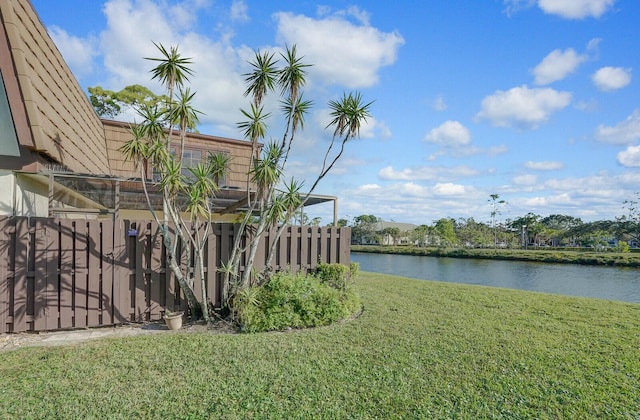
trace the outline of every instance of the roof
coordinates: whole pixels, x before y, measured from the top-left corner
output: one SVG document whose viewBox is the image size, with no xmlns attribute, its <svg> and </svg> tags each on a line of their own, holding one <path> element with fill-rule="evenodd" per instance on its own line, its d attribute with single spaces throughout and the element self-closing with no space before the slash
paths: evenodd
<svg viewBox="0 0 640 420">
<path fill-rule="evenodd" d="M 0 5 L 0 19 L 2 26 L 0 33 L 0 71 L 4 82 L 18 142 L 24 154 L 33 154 L 44 156 L 76 172 L 96 174 L 110 174 L 109 164 L 103 126 L 85 94 L 28 0 L 1 0 Z"/>
<path fill-rule="evenodd" d="M 418 225 L 407 223 L 402 223 L 391 221 L 378 221 L 375 225 L 376 231 L 380 231 L 389 228 L 398 228 L 402 232 L 411 231 L 415 229 Z"/>
<path fill-rule="evenodd" d="M 22 172 L 22 174 L 42 184 L 47 185 L 51 184 L 50 189 L 53 193 L 52 199 L 59 203 L 72 205 L 78 209 L 71 209 L 64 207 L 51 208 L 55 212 L 82 212 L 111 213 L 119 209 L 148 210 L 148 204 L 142 188 L 142 181 L 137 178 L 126 178 L 100 175 L 69 173 L 34 173 Z M 213 213 L 226 214 L 247 211 L 247 191 L 235 188 L 222 187 L 211 201 Z M 309 206 L 336 200 L 336 197 L 311 194 L 304 205 Z M 159 192 L 153 191 L 154 187 L 148 185 L 150 192 L 150 198 L 156 208 L 160 208 L 162 199 Z"/>
</svg>

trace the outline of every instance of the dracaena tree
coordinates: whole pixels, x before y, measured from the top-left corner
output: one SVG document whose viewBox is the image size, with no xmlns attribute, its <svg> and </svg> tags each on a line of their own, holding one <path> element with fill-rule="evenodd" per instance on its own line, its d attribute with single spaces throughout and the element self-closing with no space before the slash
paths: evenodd
<svg viewBox="0 0 640 420">
<path fill-rule="evenodd" d="M 260 279 L 268 279 L 276 246 L 269 249 L 265 273 L 256 273 L 254 266 L 257 249 L 265 232 L 275 230 L 276 240 L 298 210 L 343 154 L 347 141 L 359 136 L 360 127 L 370 117 L 369 110 L 371 103 L 365 103 L 359 93 L 344 94 L 341 99 L 328 102 L 332 119 L 326 127 L 332 131 L 332 139 L 322 161 L 322 169 L 306 194 L 301 194 L 303 183 L 298 181 L 282 182 L 288 158 L 297 133 L 304 128 L 305 117 L 313 103 L 302 98 L 308 64 L 304 63 L 294 47 L 287 47 L 278 60 L 275 53 L 255 53 L 251 72 L 244 75 L 247 85 L 245 95 L 251 98 L 249 108 L 241 110 L 244 120 L 237 125 L 252 147 L 250 165 L 246 179 L 247 209 L 239 219 L 231 255 L 219 269 L 224 273 L 223 304 L 229 305 L 234 295 L 246 289 Z M 194 94 L 185 85 L 192 73 L 190 60 L 181 56 L 176 47 L 167 48 L 156 43 L 161 58 L 148 58 L 158 64 L 151 72 L 154 79 L 158 79 L 166 89 L 166 103 L 142 104 L 137 110 L 143 121 L 131 129 L 132 137 L 121 149 L 125 156 L 135 162 L 140 173 L 149 209 L 159 225 L 167 253 L 167 266 L 175 275 L 193 312 L 209 320 L 208 305 L 203 268 L 203 251 L 211 224 L 211 209 L 209 205 L 218 188 L 218 181 L 224 174 L 230 159 L 222 155 L 211 155 L 205 164 L 189 168 L 189 174 L 185 177 L 182 162 L 186 132 L 197 124 L 199 112 L 192 107 Z M 264 110 L 264 99 L 271 94 L 280 95 L 280 109 L 285 128 L 281 137 L 261 145 L 269 133 L 267 122 L 272 115 Z M 159 180 L 154 186 L 162 195 L 162 219 L 158 217 L 149 193 L 148 166 Z M 185 256 L 188 261 L 194 249 L 194 270 L 183 270 L 177 256 Z M 178 137 L 180 145 L 177 151 L 171 150 L 171 138 Z M 199 277 L 202 282 L 200 296 L 196 296 L 194 284 Z M 241 256 L 246 256 L 243 272 L 239 269 Z M 190 227 L 182 218 L 182 214 L 189 214 Z"/>
<path fill-rule="evenodd" d="M 306 193 L 302 193 L 303 183 L 293 180 L 287 183 L 282 182 L 290 152 L 298 133 L 304 129 L 305 117 L 310 111 L 313 103 L 302 98 L 309 65 L 303 62 L 295 45 L 285 49 L 277 60 L 275 53 L 256 52 L 250 64 L 252 71 L 244 75 L 247 87 L 244 95 L 252 98 L 248 108 L 241 110 L 245 120 L 237 124 L 246 139 L 251 141 L 253 149 L 251 167 L 247 177 L 248 194 L 247 198 L 248 208 L 238 226 L 238 232 L 230 259 L 224 268 L 225 276 L 223 294 L 227 304 L 233 294 L 267 278 L 269 273 L 273 270 L 272 263 L 276 248 L 273 244 L 267 254 L 265 272 L 256 274 L 253 269 L 257 250 L 262 236 L 269 230 L 275 229 L 275 243 L 299 208 L 303 206 L 320 182 L 330 171 L 342 155 L 348 141 L 359 136 L 360 129 L 370 116 L 371 102 L 365 103 L 359 92 L 344 94 L 340 99 L 330 101 L 328 105 L 331 112 L 331 120 L 326 128 L 332 131 L 332 139 L 325 153 L 320 172 Z M 284 131 L 278 140 L 270 140 L 260 152 L 258 145 L 268 134 L 267 121 L 272 115 L 264 110 L 263 101 L 270 94 L 279 95 L 281 116 L 284 120 Z M 246 255 L 245 270 L 240 273 L 240 257 Z M 241 239 L 245 234 L 249 239 L 244 245 Z"/>
<path fill-rule="evenodd" d="M 181 56 L 176 47 L 166 48 L 160 44 L 155 44 L 160 53 L 160 58 L 148 58 L 158 64 L 152 70 L 153 79 L 158 79 L 167 90 L 166 103 L 143 104 L 136 109 L 142 121 L 131 126 L 131 139 L 120 148 L 125 157 L 134 162 L 139 173 L 148 207 L 152 216 L 159 225 L 166 251 L 166 266 L 175 276 L 185 296 L 192 315 L 210 321 L 205 281 L 203 252 L 211 226 L 211 200 L 218 190 L 218 182 L 227 170 L 230 158 L 223 154 L 211 154 L 205 162 L 186 168 L 182 164 L 186 132 L 197 124 L 200 112 L 193 107 L 194 94 L 185 84 L 193 73 L 190 60 Z M 158 191 L 162 198 L 162 209 L 156 208 L 151 196 L 154 191 Z M 193 261 L 193 268 L 182 266 L 179 260 L 181 256 L 187 261 Z M 178 150 L 172 150 L 172 139 L 177 135 L 179 142 Z M 196 295 L 195 282 L 200 279 L 200 294 Z M 154 179 L 149 179 L 149 172 L 154 173 Z"/>
</svg>

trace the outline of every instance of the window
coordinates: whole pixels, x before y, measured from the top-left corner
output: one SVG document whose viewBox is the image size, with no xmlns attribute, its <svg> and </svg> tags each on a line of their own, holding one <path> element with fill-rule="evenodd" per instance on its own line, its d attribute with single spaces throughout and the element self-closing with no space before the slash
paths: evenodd
<svg viewBox="0 0 640 420">
<path fill-rule="evenodd" d="M 183 155 L 182 164 L 182 175 L 188 178 L 192 177 L 191 176 L 191 172 L 189 170 L 190 167 L 193 167 L 203 162 L 203 151 L 201 150 L 191 149 L 185 148 Z"/>
<path fill-rule="evenodd" d="M 11 111 L 9 105 L 8 99 L 1 71 L 0 74 L 0 155 L 9 156 L 20 156 L 18 141 Z"/>
<path fill-rule="evenodd" d="M 192 175 L 188 168 L 193 167 L 201 163 L 206 164 L 206 159 L 209 155 L 218 154 L 229 155 L 229 153 L 225 151 L 208 151 L 200 149 L 189 148 L 185 147 L 182 160 L 182 167 L 181 172 L 184 177 L 188 179 L 192 179 Z M 153 180 L 157 183 L 160 179 L 160 174 L 154 167 L 153 172 Z M 224 186 L 226 183 L 226 173 L 218 181 L 218 186 Z M 175 156 L 178 152 L 178 148 L 174 148 L 171 153 Z"/>
</svg>

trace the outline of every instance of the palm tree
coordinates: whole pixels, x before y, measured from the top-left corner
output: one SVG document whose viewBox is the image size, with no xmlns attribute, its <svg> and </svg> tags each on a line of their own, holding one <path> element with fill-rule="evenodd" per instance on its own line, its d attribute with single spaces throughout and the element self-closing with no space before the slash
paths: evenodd
<svg viewBox="0 0 640 420">
<path fill-rule="evenodd" d="M 327 128 L 333 127 L 334 130 L 331 142 L 327 150 L 323 161 L 323 165 L 319 175 L 313 184 L 303 202 L 304 203 L 315 189 L 318 184 L 331 169 L 342 155 L 346 144 L 349 140 L 354 138 L 359 137 L 362 124 L 366 122 L 371 116 L 369 109 L 374 101 L 365 104 L 360 93 L 355 93 L 343 94 L 342 99 L 335 101 L 333 100 L 329 101 L 330 115 L 333 118 L 327 126 Z M 342 138 L 339 152 L 330 160 L 328 159 L 337 138 Z"/>
<path fill-rule="evenodd" d="M 193 71 L 189 67 L 193 62 L 188 58 L 182 58 L 179 52 L 177 46 L 171 46 L 168 51 L 162 44 L 158 44 L 154 43 L 163 56 L 159 58 L 145 58 L 145 59 L 158 62 L 159 64 L 151 70 L 152 75 L 152 79 L 159 79 L 159 82 L 166 87 L 168 93 L 169 101 L 173 101 L 173 95 L 176 87 L 182 87 L 187 80 L 189 76 L 193 75 Z"/>
<path fill-rule="evenodd" d="M 492 228 L 494 232 L 494 249 L 497 248 L 497 233 L 496 220 L 496 216 L 500 214 L 499 206 L 507 202 L 504 200 L 499 200 L 500 196 L 497 194 L 491 194 L 489 200 L 491 203 L 491 214 Z"/>
<path fill-rule="evenodd" d="M 180 88 L 180 93 L 177 99 L 168 110 L 168 118 L 172 126 L 174 125 L 178 127 L 180 140 L 180 146 L 179 161 L 182 161 L 184 154 L 184 146 L 187 130 L 195 127 L 199 121 L 198 114 L 202 114 L 202 112 L 194 108 L 192 104 L 195 92 L 192 93 L 188 87 L 184 89 Z"/>
<path fill-rule="evenodd" d="M 287 45 L 285 53 L 280 53 L 286 64 L 278 73 L 278 85 L 280 86 L 282 96 L 290 98 L 294 100 L 299 97 L 300 90 L 306 82 L 306 72 L 305 68 L 311 66 L 302 62 L 303 57 L 297 57 L 297 48 L 295 44 L 290 49 Z"/>
<path fill-rule="evenodd" d="M 274 58 L 274 53 L 267 52 L 260 54 L 257 50 L 254 54 L 254 61 L 248 63 L 253 67 L 253 71 L 249 73 L 243 74 L 248 85 L 247 89 L 244 94 L 246 96 L 252 95 L 254 104 L 260 108 L 263 99 L 269 91 L 272 91 L 275 85 L 278 72 Z"/>
</svg>

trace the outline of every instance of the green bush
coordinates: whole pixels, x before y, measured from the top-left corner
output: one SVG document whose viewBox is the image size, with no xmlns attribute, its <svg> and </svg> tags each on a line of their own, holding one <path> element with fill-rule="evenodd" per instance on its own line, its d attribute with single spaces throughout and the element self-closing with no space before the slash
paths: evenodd
<svg viewBox="0 0 640 420">
<path fill-rule="evenodd" d="M 624 253 L 628 253 L 630 252 L 630 248 L 629 244 L 625 241 L 619 241 L 615 249 L 616 252 Z"/>
<path fill-rule="evenodd" d="M 333 288 L 344 291 L 351 285 L 351 279 L 355 277 L 358 273 L 360 268 L 358 263 L 353 262 L 348 266 L 337 263 L 319 263 L 315 271 L 315 273 L 321 281 Z"/>
<path fill-rule="evenodd" d="M 360 267 L 359 263 L 353 262 L 351 262 L 350 265 L 350 274 L 352 278 L 356 276 L 359 272 L 360 271 Z"/>
<path fill-rule="evenodd" d="M 285 330 L 289 328 L 303 328 L 326 325 L 348 317 L 361 307 L 358 296 L 350 290 L 341 290 L 332 287 L 315 276 L 311 275 L 284 273 L 275 273 L 265 284 L 240 292 L 234 301 L 234 310 L 243 331 L 250 332 Z"/>
</svg>

